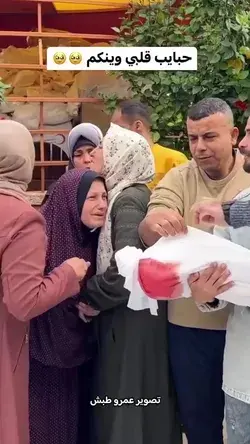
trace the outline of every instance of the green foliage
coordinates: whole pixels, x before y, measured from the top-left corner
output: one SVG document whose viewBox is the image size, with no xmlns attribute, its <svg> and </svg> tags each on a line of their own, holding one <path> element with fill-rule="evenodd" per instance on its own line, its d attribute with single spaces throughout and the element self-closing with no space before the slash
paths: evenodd
<svg viewBox="0 0 250 444">
<path fill-rule="evenodd" d="M 1 77 L 0 80 L 0 103 L 5 102 L 5 95 L 6 89 L 10 88 L 10 85 L 8 85 L 4 84 L 1 80 Z"/>
<path fill-rule="evenodd" d="M 100 96 L 105 102 L 105 104 L 106 112 L 111 115 L 114 111 L 116 108 L 118 100 L 118 98 L 116 94 L 112 94 L 108 95 L 108 96 L 102 93 L 101 92 Z"/>
<path fill-rule="evenodd" d="M 187 110 L 191 104 L 205 97 L 219 97 L 225 100 L 233 107 L 237 124 L 241 125 L 250 113 L 250 0 L 190 0 L 178 8 L 172 8 L 173 0 L 165 0 L 165 2 L 135 9 L 131 7 L 121 25 L 120 29 L 115 29 L 118 35 L 117 46 L 195 46 L 198 51 L 198 72 L 144 71 L 127 71 L 120 73 L 131 84 L 132 96 L 149 104 L 152 109 L 153 130 L 155 135 L 155 139 L 163 139 L 171 135 L 178 135 L 184 130 Z M 113 110 L 117 102 L 117 98 L 113 96 L 105 98 L 109 111 Z"/>
</svg>

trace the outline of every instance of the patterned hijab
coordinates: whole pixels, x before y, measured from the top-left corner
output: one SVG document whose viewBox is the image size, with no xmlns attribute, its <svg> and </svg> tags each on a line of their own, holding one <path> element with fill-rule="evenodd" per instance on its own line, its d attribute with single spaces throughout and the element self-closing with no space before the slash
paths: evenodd
<svg viewBox="0 0 250 444">
<path fill-rule="evenodd" d="M 111 238 L 111 213 L 114 202 L 120 193 L 125 189 L 135 184 L 147 184 L 154 178 L 155 170 L 154 159 L 149 145 L 145 138 L 134 132 L 123 128 L 112 123 L 103 141 L 104 171 L 108 193 L 109 206 L 105 225 L 101 231 L 97 256 L 97 273 L 100 274 L 106 271 L 113 253 Z"/>
<path fill-rule="evenodd" d="M 88 192 L 94 180 L 98 178 L 104 181 L 96 172 L 75 169 L 64 174 L 57 182 L 47 202 L 41 211 L 46 221 L 46 228 L 48 240 L 46 262 L 46 272 L 48 273 L 63 262 L 72 257 L 79 257 L 91 262 L 87 277 L 91 277 L 95 272 L 96 255 L 99 230 L 92 231 L 81 223 L 80 214 Z M 81 364 L 89 354 L 91 345 L 88 341 L 90 337 L 88 325 L 81 321 L 75 308 L 76 298 L 70 298 L 31 321 L 30 348 L 31 356 L 45 365 L 67 368 Z"/>
<path fill-rule="evenodd" d="M 9 120 L 1 120 L 0 123 L 0 193 L 5 194 L 12 195 L 22 200 L 27 201 L 26 192 L 28 185 L 31 181 L 32 177 L 35 159 L 35 150 L 31 134 L 25 126 L 17 122 Z"/>
</svg>

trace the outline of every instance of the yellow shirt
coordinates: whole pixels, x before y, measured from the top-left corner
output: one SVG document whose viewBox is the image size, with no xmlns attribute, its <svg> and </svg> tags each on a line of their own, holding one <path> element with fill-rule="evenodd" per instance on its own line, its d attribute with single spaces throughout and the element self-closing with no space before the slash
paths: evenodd
<svg viewBox="0 0 250 444">
<path fill-rule="evenodd" d="M 152 148 L 152 152 L 154 157 L 155 163 L 155 175 L 154 180 L 147 186 L 152 190 L 165 175 L 166 173 L 174 167 L 184 164 L 188 161 L 187 157 L 182 153 L 173 149 L 166 148 L 158 144 L 154 144 Z"/>
</svg>

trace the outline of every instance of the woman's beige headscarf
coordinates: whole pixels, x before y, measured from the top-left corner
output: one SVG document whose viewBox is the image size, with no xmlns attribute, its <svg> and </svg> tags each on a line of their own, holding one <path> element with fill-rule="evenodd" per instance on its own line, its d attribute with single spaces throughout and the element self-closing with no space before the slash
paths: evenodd
<svg viewBox="0 0 250 444">
<path fill-rule="evenodd" d="M 155 172 L 154 158 L 149 145 L 145 138 L 136 133 L 113 124 L 111 124 L 110 128 L 105 136 L 103 140 L 104 172 L 108 194 L 109 203 L 107 216 L 105 225 L 101 231 L 97 256 L 97 274 L 104 273 L 109 265 L 113 253 L 111 237 L 111 211 L 115 200 L 120 193 L 126 188 L 134 184 L 147 184 L 153 179 Z"/>
<path fill-rule="evenodd" d="M 26 192 L 29 183 L 31 182 L 33 173 L 35 158 L 35 151 L 32 136 L 26 127 L 17 122 L 9 120 L 2 120 L 0 123 L 0 193 L 5 194 L 12 195 L 20 199 L 27 201 Z"/>
</svg>

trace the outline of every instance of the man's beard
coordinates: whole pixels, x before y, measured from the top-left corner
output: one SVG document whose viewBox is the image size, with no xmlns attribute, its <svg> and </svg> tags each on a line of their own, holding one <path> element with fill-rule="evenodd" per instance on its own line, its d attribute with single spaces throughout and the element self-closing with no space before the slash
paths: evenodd
<svg viewBox="0 0 250 444">
<path fill-rule="evenodd" d="M 244 161 L 243 168 L 245 172 L 250 173 L 250 156 L 246 155 L 244 157 Z"/>
</svg>

